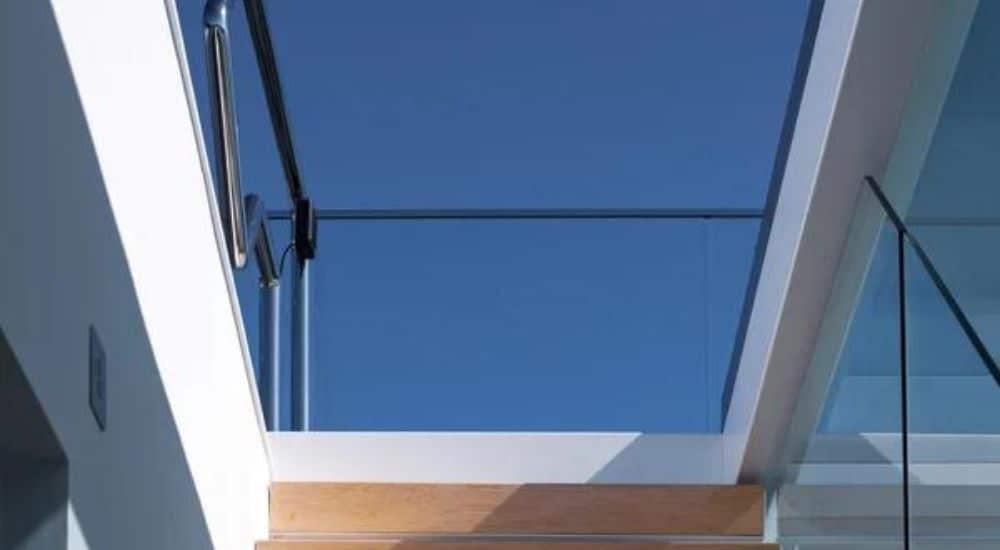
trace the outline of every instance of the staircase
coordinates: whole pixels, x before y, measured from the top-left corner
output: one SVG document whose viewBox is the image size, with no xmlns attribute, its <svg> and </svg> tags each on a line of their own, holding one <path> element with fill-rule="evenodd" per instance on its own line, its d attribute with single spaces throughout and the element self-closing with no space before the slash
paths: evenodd
<svg viewBox="0 0 1000 550">
<path fill-rule="evenodd" d="M 594 550 L 603 549 L 658 550 L 777 550 L 778 545 L 761 543 L 763 495 L 757 486 L 698 486 L 555 484 L 525 485 L 352 483 L 277 483 L 272 486 L 270 516 L 271 540 L 257 543 L 257 550 L 549 550 Z"/>
</svg>

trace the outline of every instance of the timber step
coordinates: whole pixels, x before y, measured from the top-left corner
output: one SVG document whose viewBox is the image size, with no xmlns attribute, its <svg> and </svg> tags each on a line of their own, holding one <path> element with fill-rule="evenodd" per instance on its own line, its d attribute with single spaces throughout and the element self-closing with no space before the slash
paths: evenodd
<svg viewBox="0 0 1000 550">
<path fill-rule="evenodd" d="M 276 483 L 271 486 L 270 532 L 279 537 L 347 534 L 470 535 L 562 535 L 629 535 L 761 537 L 763 494 L 758 486 L 543 484 L 513 485 L 488 484 L 305 483 Z M 265 546 L 261 548 L 338 548 L 364 550 L 391 548 L 435 549 L 457 547 L 455 543 L 416 541 L 391 544 L 329 541 L 325 546 L 301 546 L 303 542 L 285 542 L 299 546 Z M 577 543 L 486 542 L 463 542 L 458 546 L 486 550 L 497 548 L 598 548 Z M 625 548 L 681 548 L 685 546 L 629 545 Z M 753 547 L 698 545 L 699 550 Z"/>
<path fill-rule="evenodd" d="M 442 542 L 409 541 L 377 542 L 326 541 L 322 542 L 298 541 L 268 541 L 257 544 L 257 550 L 460 550 L 623 550 L 778 550 L 778 544 L 728 544 L 706 543 L 695 544 L 681 543 L 676 544 L 644 542 L 519 542 L 464 542 L 460 541 Z"/>
</svg>

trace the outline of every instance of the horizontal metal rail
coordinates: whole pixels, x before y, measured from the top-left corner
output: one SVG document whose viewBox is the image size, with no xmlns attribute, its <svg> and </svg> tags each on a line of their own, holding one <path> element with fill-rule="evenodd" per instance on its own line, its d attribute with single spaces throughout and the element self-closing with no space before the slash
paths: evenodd
<svg viewBox="0 0 1000 550">
<path fill-rule="evenodd" d="M 760 209 L 316 209 L 317 220 L 506 220 L 529 219 L 732 219 L 760 219 L 764 214 Z M 268 212 L 268 217 L 273 220 L 287 220 L 292 218 L 292 212 L 287 210 L 273 210 Z"/>
</svg>

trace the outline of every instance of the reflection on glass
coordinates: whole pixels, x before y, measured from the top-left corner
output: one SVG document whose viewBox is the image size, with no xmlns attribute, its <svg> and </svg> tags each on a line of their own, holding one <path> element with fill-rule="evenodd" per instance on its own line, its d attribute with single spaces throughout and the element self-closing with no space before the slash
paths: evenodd
<svg viewBox="0 0 1000 550">
<path fill-rule="evenodd" d="M 902 422 L 901 395 L 899 298 L 896 231 L 890 227 L 883 227 L 875 240 L 873 250 L 849 320 L 843 344 L 836 356 L 814 363 L 813 379 L 808 381 L 800 395 L 783 462 L 771 485 L 778 490 L 778 539 L 789 548 L 804 550 L 830 548 L 829 543 L 845 548 L 903 548 Z"/>
<path fill-rule="evenodd" d="M 909 476 L 911 499 L 910 516 L 914 541 L 930 543 L 936 540 L 966 540 L 968 544 L 981 544 L 986 549 L 1000 534 L 1000 527 L 996 520 L 1000 486 L 997 481 L 996 466 L 1000 459 L 1000 389 L 951 310 L 912 249 L 908 247 L 906 270 L 909 386 Z"/>
</svg>

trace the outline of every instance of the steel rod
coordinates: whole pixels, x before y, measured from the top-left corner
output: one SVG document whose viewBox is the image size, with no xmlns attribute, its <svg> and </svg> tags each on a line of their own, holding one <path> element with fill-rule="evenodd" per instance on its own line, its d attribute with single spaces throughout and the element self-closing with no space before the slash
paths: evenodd
<svg viewBox="0 0 1000 550">
<path fill-rule="evenodd" d="M 295 267 L 293 297 L 292 330 L 292 409 L 291 423 L 293 431 L 309 431 L 310 427 L 310 355 L 309 351 L 310 335 L 310 282 L 311 260 L 296 258 Z"/>
<path fill-rule="evenodd" d="M 443 220 L 448 219 L 465 220 L 488 219 L 494 220 L 519 219 L 716 219 L 758 219 L 762 217 L 762 211 L 758 209 L 316 209 L 316 218 L 320 220 Z M 268 217 L 273 220 L 287 220 L 293 217 L 292 212 L 287 210 L 273 210 L 268 212 Z"/>
</svg>

